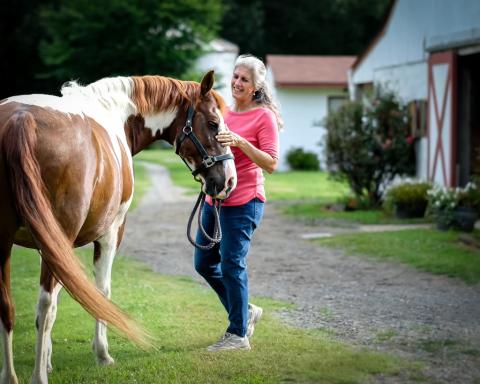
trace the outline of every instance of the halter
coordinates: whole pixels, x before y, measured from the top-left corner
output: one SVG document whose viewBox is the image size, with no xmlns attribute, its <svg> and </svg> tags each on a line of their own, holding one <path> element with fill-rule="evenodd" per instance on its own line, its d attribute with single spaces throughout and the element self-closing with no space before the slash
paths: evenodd
<svg viewBox="0 0 480 384">
<path fill-rule="evenodd" d="M 190 170 L 196 181 L 200 181 L 196 176 L 201 172 L 211 167 L 218 162 L 234 158 L 232 154 L 226 154 L 215 156 L 210 156 L 193 131 L 192 123 L 195 112 L 193 107 L 189 105 L 187 113 L 187 119 L 184 127 L 181 133 L 176 140 L 176 153 L 184 162 Z M 211 237 L 207 234 L 205 229 L 203 228 L 201 214 L 205 200 L 205 193 L 201 190 L 197 200 L 190 216 L 187 227 L 187 238 L 194 247 L 204 250 L 208 250 L 212 248 L 221 241 L 222 237 L 220 222 L 220 218 L 221 200 L 213 199 L 214 212 L 215 220 L 213 237 Z M 180 147 L 186 139 L 190 139 L 202 157 L 202 163 L 197 169 L 193 170 L 182 155 L 180 153 Z M 199 207 L 198 214 L 198 227 L 203 235 L 209 242 L 205 245 L 198 244 L 191 236 L 191 226 L 196 212 Z"/>
<path fill-rule="evenodd" d="M 176 140 L 176 154 L 181 157 L 184 162 L 191 171 L 193 176 L 197 179 L 197 175 L 201 172 L 211 167 L 216 163 L 222 161 L 234 158 L 232 154 L 226 154 L 215 156 L 208 155 L 208 154 L 204 147 L 198 139 L 193 130 L 192 124 L 195 111 L 193 107 L 189 105 L 187 113 L 187 119 L 184 127 L 181 133 Z M 193 170 L 184 158 L 180 153 L 180 146 L 184 143 L 186 139 L 190 139 L 202 157 L 202 163 L 197 169 Z"/>
</svg>

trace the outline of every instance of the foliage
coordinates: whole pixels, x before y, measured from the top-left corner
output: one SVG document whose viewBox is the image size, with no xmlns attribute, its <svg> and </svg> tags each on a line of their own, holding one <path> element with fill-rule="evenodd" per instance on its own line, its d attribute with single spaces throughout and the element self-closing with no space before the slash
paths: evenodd
<svg viewBox="0 0 480 384">
<path fill-rule="evenodd" d="M 480 190 L 474 182 L 470 182 L 463 188 L 457 190 L 457 205 L 460 207 L 467 207 L 472 208 L 476 211 L 480 213 Z"/>
<path fill-rule="evenodd" d="M 38 93 L 39 91 L 58 90 L 58 85 L 53 82 L 41 79 L 35 75 L 44 68 L 38 52 L 38 46 L 40 39 L 44 37 L 44 31 L 39 24 L 38 11 L 39 6 L 54 3 L 58 0 L 2 0 L 0 16 L 0 34 L 1 38 L 0 51 L 0 71 L 0 80 L 2 85 L 0 89 L 0 99 L 17 94 Z"/>
<path fill-rule="evenodd" d="M 78 6 L 70 6 L 75 0 L 3 0 L 0 15 L 0 34 L 2 38 L 0 56 L 9 60 L 0 60 L 0 74 L 1 78 L 0 99 L 16 94 L 37 93 L 56 93 L 64 81 L 79 78 L 83 84 L 107 75 L 152 73 L 174 75 L 179 72 L 176 68 L 184 65 L 185 57 L 171 42 L 163 43 L 164 37 L 161 33 L 147 41 L 138 22 L 150 28 L 148 20 L 152 20 L 153 32 L 156 32 L 157 9 L 162 9 L 161 24 L 170 29 L 178 19 L 182 22 L 196 19 L 196 24 L 208 32 L 216 32 L 220 22 L 212 23 L 210 17 L 218 19 L 218 8 L 220 1 L 181 0 L 178 4 L 172 0 L 129 1 L 123 10 L 112 6 L 113 0 L 90 2 L 80 0 Z M 306 0 L 294 8 L 290 3 L 270 0 L 222 0 L 223 15 L 220 35 L 239 45 L 241 52 L 249 52 L 262 57 L 269 53 L 290 54 L 358 54 L 371 40 L 377 31 L 390 3 L 386 0 L 371 0 L 367 7 L 362 0 Z M 66 60 L 73 69 L 61 76 L 58 66 Z M 59 16 L 51 15 L 40 17 L 40 8 L 48 8 L 50 13 L 60 12 Z M 44 41 L 42 49 L 43 61 L 39 54 L 39 41 Z M 114 2 L 121 5 L 126 4 L 126 0 Z M 80 56 L 74 53 L 77 48 L 81 51 Z M 50 63 L 47 69 L 44 60 Z M 74 66 L 75 58 L 79 62 Z M 91 72 L 93 66 L 97 72 Z M 88 70 L 88 77 L 83 74 Z"/>
<path fill-rule="evenodd" d="M 429 207 L 433 211 L 452 211 L 456 208 L 458 201 L 458 189 L 442 186 L 435 184 L 428 192 Z"/>
<path fill-rule="evenodd" d="M 89 0 L 66 0 L 57 6 L 52 5 L 43 7 L 40 13 L 40 19 L 47 36 L 40 43 L 40 55 L 47 67 L 42 76 L 61 80 L 78 79 L 83 83 L 88 83 L 103 77 L 116 75 L 157 74 L 179 77 L 187 70 L 194 60 L 201 52 L 201 43 L 212 38 L 218 29 L 222 13 L 221 0 L 148 0 L 137 2 L 126 0 L 107 0 L 100 2 L 93 2 Z"/>
<path fill-rule="evenodd" d="M 221 35 L 239 45 L 241 52 L 249 52 L 263 57 L 267 54 L 357 54 L 363 50 L 378 31 L 380 24 L 386 13 L 389 2 L 385 0 L 370 0 L 367 7 L 362 0 L 303 0 L 294 6 L 289 1 L 285 2 L 274 0 L 225 0 L 226 11 L 222 21 Z M 315 40 L 315 44 L 310 43 Z"/>
<path fill-rule="evenodd" d="M 319 171 L 320 167 L 319 161 L 317 156 L 314 152 L 306 151 L 302 148 L 293 148 L 288 151 L 286 155 L 286 159 L 289 165 L 292 170 L 306 170 Z"/>
<path fill-rule="evenodd" d="M 440 227 L 448 228 L 452 225 L 454 218 L 454 211 L 458 203 L 458 189 L 441 186 L 436 184 L 428 192 L 428 208 L 430 212 L 436 219 Z"/>
<path fill-rule="evenodd" d="M 358 197 L 367 196 L 373 205 L 378 205 L 381 200 L 383 185 L 387 184 L 398 175 L 409 175 L 415 173 L 415 155 L 413 143 L 414 139 L 408 136 L 409 120 L 407 109 L 397 99 L 393 93 L 386 93 L 373 100 L 369 106 L 365 106 L 361 103 L 355 101 L 347 103 L 336 112 L 330 114 L 326 119 L 327 135 L 327 163 L 332 174 L 337 178 L 346 179 L 353 193 Z"/>
<path fill-rule="evenodd" d="M 337 200 L 340 205 L 343 206 L 343 209 L 348 212 L 351 211 L 364 211 L 376 208 L 372 204 L 369 198 L 365 196 L 359 196 L 348 194 Z"/>
<path fill-rule="evenodd" d="M 318 244 L 329 247 L 345 249 L 348 253 L 361 256 L 392 260 L 407 264 L 428 272 L 459 278 L 470 284 L 480 283 L 480 263 L 478 263 L 478 251 L 464 246 L 460 241 L 460 233 L 452 231 L 442 232 L 429 229 L 400 231 L 376 233 L 366 233 L 341 235 L 325 239 L 317 240 Z M 478 236 L 480 232 L 476 231 L 474 235 Z"/>
<path fill-rule="evenodd" d="M 457 207 L 467 207 L 479 212 L 480 210 L 480 191 L 472 181 L 463 188 L 454 188 L 435 185 L 433 187 L 428 193 L 429 207 L 430 212 L 436 217 L 442 221 L 445 226 L 450 226 L 454 220 L 454 212 Z"/>
<path fill-rule="evenodd" d="M 431 186 L 429 183 L 407 179 L 397 183 L 393 183 L 385 190 L 383 207 L 393 207 L 397 212 L 398 216 L 400 212 L 404 212 L 404 215 L 411 217 L 423 217 L 428 204 L 428 197 L 427 193 Z"/>
</svg>

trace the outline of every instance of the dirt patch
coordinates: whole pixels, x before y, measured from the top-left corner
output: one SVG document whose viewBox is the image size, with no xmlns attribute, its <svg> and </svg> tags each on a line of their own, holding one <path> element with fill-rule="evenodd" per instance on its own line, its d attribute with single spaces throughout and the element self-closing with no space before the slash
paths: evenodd
<svg viewBox="0 0 480 384">
<path fill-rule="evenodd" d="M 277 203 L 267 203 L 263 222 L 255 235 L 248 262 L 251 294 L 289 301 L 296 304 L 297 310 L 278 314 L 285 321 L 300 327 L 321 328 L 331 331 L 339 338 L 355 344 L 405 357 L 414 362 L 424 362 L 421 381 L 444 383 L 474 383 L 480 376 L 480 285 L 468 285 L 459 280 L 420 272 L 410 267 L 395 263 L 379 262 L 345 255 L 341 252 L 317 246 L 301 238 L 304 233 L 327 232 L 338 232 L 338 228 L 323 228 L 288 219 L 280 215 Z M 155 184 L 136 209 L 128 215 L 126 235 L 121 251 L 149 264 L 155 272 L 166 274 L 191 276 L 203 283 L 194 270 L 192 262 L 193 251 L 185 235 L 187 220 L 195 201 L 196 196 L 185 196 L 181 190 L 173 186 L 166 171 L 162 167 L 147 165 Z M 373 381 L 381 383 L 418 382 L 419 378 L 378 376 Z"/>
</svg>

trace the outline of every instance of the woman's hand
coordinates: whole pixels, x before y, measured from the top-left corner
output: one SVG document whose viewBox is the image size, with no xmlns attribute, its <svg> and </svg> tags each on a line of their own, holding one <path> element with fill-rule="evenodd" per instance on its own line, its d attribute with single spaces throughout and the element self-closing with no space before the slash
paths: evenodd
<svg viewBox="0 0 480 384">
<path fill-rule="evenodd" d="M 240 146 L 243 140 L 243 138 L 235 133 L 229 130 L 225 131 L 223 131 L 219 133 L 216 137 L 217 141 L 221 143 L 221 145 L 225 147 L 227 146 L 231 146 L 236 147 Z"/>
</svg>

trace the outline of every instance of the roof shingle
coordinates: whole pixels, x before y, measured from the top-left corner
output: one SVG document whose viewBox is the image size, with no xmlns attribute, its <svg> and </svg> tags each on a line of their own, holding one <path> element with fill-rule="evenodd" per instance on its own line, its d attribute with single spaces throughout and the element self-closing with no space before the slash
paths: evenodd
<svg viewBox="0 0 480 384">
<path fill-rule="evenodd" d="M 284 55 L 267 55 L 266 62 L 272 69 L 276 86 L 283 87 L 307 87 L 330 86 L 347 86 L 347 72 L 355 60 L 356 56 L 306 56 Z"/>
</svg>

